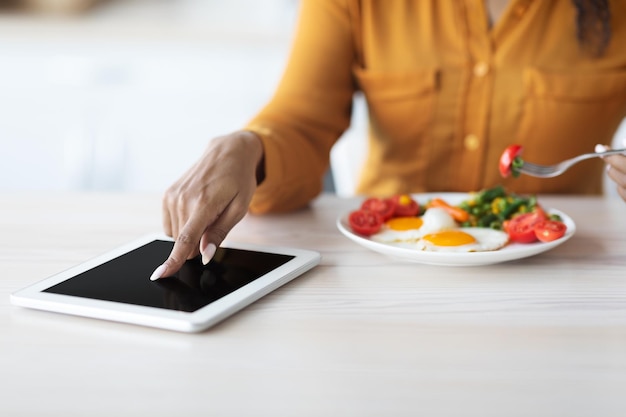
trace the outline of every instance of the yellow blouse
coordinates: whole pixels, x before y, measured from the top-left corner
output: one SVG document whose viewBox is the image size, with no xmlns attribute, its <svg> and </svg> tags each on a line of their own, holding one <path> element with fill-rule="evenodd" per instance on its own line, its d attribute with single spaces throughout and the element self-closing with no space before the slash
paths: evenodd
<svg viewBox="0 0 626 417">
<path fill-rule="evenodd" d="M 626 1 L 612 1 L 612 40 L 604 55 L 598 59 L 580 46 L 576 38 L 575 10 L 570 0 L 512 0 L 499 21 L 491 28 L 483 0 L 302 0 L 299 24 L 288 65 L 273 100 L 245 127 L 261 136 L 265 151 L 265 178 L 253 198 L 251 212 L 285 211 L 304 206 L 322 191 L 322 178 L 328 167 L 330 148 L 349 126 L 353 94 L 362 91 L 367 101 L 370 121 L 369 152 L 356 192 L 382 196 L 402 192 L 473 191 L 500 184 L 518 193 L 601 193 L 603 162 L 597 159 L 580 163 L 565 174 L 551 180 L 526 177 L 502 179 L 498 172 L 498 160 L 504 148 L 513 143 L 524 146 L 523 158 L 536 163 L 551 163 L 593 150 L 595 143 L 608 144 L 626 113 Z"/>
</svg>

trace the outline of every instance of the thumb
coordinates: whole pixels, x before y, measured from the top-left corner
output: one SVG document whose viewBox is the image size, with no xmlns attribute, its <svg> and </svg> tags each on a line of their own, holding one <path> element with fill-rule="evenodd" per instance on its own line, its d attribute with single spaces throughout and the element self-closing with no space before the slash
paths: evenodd
<svg viewBox="0 0 626 417">
<path fill-rule="evenodd" d="M 201 239 L 200 244 L 200 248 L 199 248 L 202 258 L 202 262 L 204 265 L 208 264 L 215 254 L 217 248 L 217 244 L 213 242 L 209 241 L 208 233 L 204 233 Z"/>
<path fill-rule="evenodd" d="M 210 225 L 205 229 L 201 237 L 199 249 L 202 256 L 202 263 L 206 265 L 213 257 L 215 255 L 217 248 L 223 242 L 230 231 L 245 215 L 245 210 L 240 209 L 237 205 L 231 203 L 223 213 Z"/>
</svg>

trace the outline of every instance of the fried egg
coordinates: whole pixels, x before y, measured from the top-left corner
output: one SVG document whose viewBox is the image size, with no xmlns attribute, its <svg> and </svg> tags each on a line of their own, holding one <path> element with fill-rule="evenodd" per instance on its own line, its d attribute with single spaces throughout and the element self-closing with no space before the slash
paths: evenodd
<svg viewBox="0 0 626 417">
<path fill-rule="evenodd" d="M 458 228 L 458 225 L 454 219 L 444 208 L 434 207 L 426 210 L 422 218 L 424 223 L 421 229 L 424 234 Z"/>
<path fill-rule="evenodd" d="M 456 228 L 458 227 L 454 219 L 442 208 L 430 208 L 420 217 L 413 216 L 392 218 L 386 221 L 379 232 L 369 238 L 378 242 L 392 244 L 398 244 L 415 243 L 423 236 L 428 233 Z"/>
<path fill-rule="evenodd" d="M 498 250 L 507 244 L 509 239 L 508 234 L 502 231 L 486 228 L 469 227 L 471 228 L 463 228 L 444 230 L 431 233 L 425 234 L 417 241 L 416 246 L 417 250 L 443 252 L 478 252 Z"/>
</svg>

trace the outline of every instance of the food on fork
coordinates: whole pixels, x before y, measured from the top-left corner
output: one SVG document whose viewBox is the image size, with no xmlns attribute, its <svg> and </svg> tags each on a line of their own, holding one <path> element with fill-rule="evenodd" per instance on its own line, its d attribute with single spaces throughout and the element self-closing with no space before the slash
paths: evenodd
<svg viewBox="0 0 626 417">
<path fill-rule="evenodd" d="M 566 226 L 557 216 L 547 214 L 538 203 L 535 196 L 522 196 L 506 192 L 502 185 L 470 194 L 469 198 L 457 204 L 451 204 L 443 198 L 435 197 L 421 204 L 408 194 L 395 195 L 389 198 L 369 197 L 362 203 L 360 208 L 351 212 L 348 217 L 348 223 L 353 231 L 374 241 L 400 247 L 426 251 L 451 252 L 477 252 L 498 250 L 511 242 L 524 243 L 547 242 L 561 238 L 566 233 Z"/>
<path fill-rule="evenodd" d="M 511 145 L 505 149 L 499 162 L 499 167 L 501 175 L 505 177 L 511 173 L 516 176 L 522 173 L 528 175 L 540 178 L 550 178 L 555 177 L 563 173 L 576 164 L 587 159 L 619 154 L 626 154 L 626 149 L 620 149 L 606 150 L 598 152 L 598 150 L 605 148 L 601 145 L 596 145 L 596 152 L 584 153 L 551 165 L 541 165 L 528 162 L 521 159 L 520 154 L 523 148 L 518 145 Z"/>
<path fill-rule="evenodd" d="M 516 179 L 520 174 L 520 169 L 524 163 L 523 159 L 520 156 L 522 152 L 523 148 L 521 145 L 512 144 L 506 148 L 501 156 L 499 163 L 499 170 L 502 177 L 505 178 L 511 175 Z"/>
</svg>

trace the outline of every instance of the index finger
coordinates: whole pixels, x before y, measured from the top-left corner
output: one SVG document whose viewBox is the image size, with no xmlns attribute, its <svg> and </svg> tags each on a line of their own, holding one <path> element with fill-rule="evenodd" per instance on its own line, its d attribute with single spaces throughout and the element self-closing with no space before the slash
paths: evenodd
<svg viewBox="0 0 626 417">
<path fill-rule="evenodd" d="M 155 269 L 150 278 L 151 282 L 160 278 L 170 276 L 176 273 L 183 265 L 188 258 L 190 254 L 194 253 L 198 248 L 201 237 L 206 227 L 202 221 L 202 217 L 197 215 L 192 215 L 185 225 L 176 239 L 171 253 L 164 263 Z"/>
</svg>

